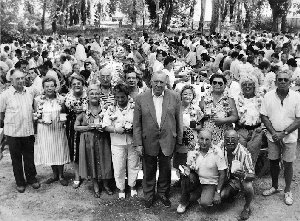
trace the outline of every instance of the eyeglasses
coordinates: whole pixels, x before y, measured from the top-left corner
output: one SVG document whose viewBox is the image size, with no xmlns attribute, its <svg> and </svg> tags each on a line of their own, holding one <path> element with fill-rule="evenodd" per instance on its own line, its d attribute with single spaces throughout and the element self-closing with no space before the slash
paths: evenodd
<svg viewBox="0 0 300 221">
<path fill-rule="evenodd" d="M 287 78 L 278 78 L 278 80 L 277 78 L 278 82 L 288 82 L 290 80 Z"/>
<path fill-rule="evenodd" d="M 245 87 L 250 87 L 255 85 L 252 83 L 244 83 L 240 86 Z"/>
<path fill-rule="evenodd" d="M 225 84 L 223 82 L 217 81 L 213 81 L 213 83 L 212 81 L 213 85 L 217 85 L 218 83 L 219 86 L 223 86 Z"/>
</svg>

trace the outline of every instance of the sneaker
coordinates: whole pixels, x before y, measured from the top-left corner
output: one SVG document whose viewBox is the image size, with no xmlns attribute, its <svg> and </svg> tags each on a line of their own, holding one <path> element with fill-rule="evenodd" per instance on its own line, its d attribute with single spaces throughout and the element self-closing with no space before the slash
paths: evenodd
<svg viewBox="0 0 300 221">
<path fill-rule="evenodd" d="M 284 202 L 288 205 L 292 205 L 293 203 L 293 197 L 292 192 L 288 192 L 284 193 Z"/>
<path fill-rule="evenodd" d="M 183 205 L 184 204 L 179 204 L 177 208 L 177 213 L 182 214 L 186 211 L 187 206 Z"/>
<path fill-rule="evenodd" d="M 266 190 L 261 194 L 264 196 L 269 196 L 280 192 L 281 190 L 280 189 L 276 189 L 273 187 L 269 188 L 271 189 Z"/>
<path fill-rule="evenodd" d="M 133 189 L 131 189 L 131 197 L 136 197 L 137 195 L 137 190 Z"/>
<path fill-rule="evenodd" d="M 125 192 L 119 192 L 119 199 L 125 199 Z"/>
</svg>

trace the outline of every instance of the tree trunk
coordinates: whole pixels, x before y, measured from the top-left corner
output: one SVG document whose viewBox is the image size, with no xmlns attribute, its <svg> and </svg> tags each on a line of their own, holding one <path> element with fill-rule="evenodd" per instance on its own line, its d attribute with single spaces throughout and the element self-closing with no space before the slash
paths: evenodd
<svg viewBox="0 0 300 221">
<path fill-rule="evenodd" d="M 133 6 L 132 13 L 132 25 L 133 29 L 136 29 L 137 25 L 137 15 L 136 2 L 137 4 L 136 0 L 133 0 L 132 8 Z"/>
<path fill-rule="evenodd" d="M 173 14 L 174 8 L 173 4 L 173 0 L 170 0 L 170 7 L 168 11 L 166 24 L 167 26 L 167 28 L 170 24 L 171 19 Z"/>
<path fill-rule="evenodd" d="M 224 4 L 222 8 L 221 21 L 222 23 L 226 21 L 225 20 L 227 16 L 228 12 L 228 8 L 229 2 L 228 1 L 230 0 L 225 0 Z"/>
<path fill-rule="evenodd" d="M 42 30 L 43 35 L 45 32 L 45 17 L 47 4 L 47 0 L 44 0 L 43 3 L 43 10 L 41 22 Z"/>
<path fill-rule="evenodd" d="M 206 0 L 201 0 L 201 11 L 199 25 L 198 30 L 202 32 L 203 32 L 204 22 L 205 14 L 206 4 Z"/>
<path fill-rule="evenodd" d="M 74 22 L 73 13 L 73 9 L 74 5 L 73 4 L 70 6 L 69 13 L 69 26 L 73 26 Z"/>
<path fill-rule="evenodd" d="M 276 10 L 277 9 L 272 9 L 272 13 L 273 27 L 273 31 L 275 32 L 277 32 L 281 29 L 278 29 L 279 25 L 279 16 Z"/>
<path fill-rule="evenodd" d="M 171 1 L 173 0 L 166 0 L 166 3 L 164 13 L 162 19 L 161 27 L 160 31 L 163 32 L 165 32 L 167 29 L 167 24 L 168 14 L 170 9 L 170 5 L 173 3 Z"/>
<path fill-rule="evenodd" d="M 244 6 L 246 13 L 244 27 L 246 30 L 249 30 L 251 25 L 252 18 L 252 14 L 251 7 L 246 3 L 248 2 L 244 2 Z"/>
<path fill-rule="evenodd" d="M 219 1 L 221 0 L 212 0 L 212 15 L 210 27 L 210 32 L 211 34 L 215 32 L 216 32 L 216 30 L 218 26 L 219 20 L 220 6 Z"/>
<path fill-rule="evenodd" d="M 237 7 L 237 11 L 236 9 L 237 13 L 236 20 L 237 27 L 236 27 L 238 31 L 241 31 L 243 26 L 242 25 L 242 15 L 241 2 L 238 2 Z"/>
<path fill-rule="evenodd" d="M 158 15 L 159 7 L 159 0 L 155 0 L 156 8 L 156 17 L 155 28 L 159 28 L 159 22 L 160 24 L 159 17 L 159 13 Z"/>
<path fill-rule="evenodd" d="M 236 0 L 229 0 L 229 5 L 230 3 L 229 7 L 230 11 L 230 24 L 233 20 L 234 22 L 234 10 L 236 2 Z"/>
<path fill-rule="evenodd" d="M 197 0 L 193 0 L 190 10 L 189 17 L 189 21 L 192 31 L 193 29 L 193 18 L 195 9 L 196 1 Z"/>
<path fill-rule="evenodd" d="M 287 31 L 287 14 L 285 14 L 282 16 L 281 23 L 281 31 L 282 33 L 286 33 Z"/>
<path fill-rule="evenodd" d="M 84 30 L 84 26 L 86 25 L 86 0 L 81 0 L 81 19 L 82 23 L 81 21 L 82 27 Z"/>
</svg>

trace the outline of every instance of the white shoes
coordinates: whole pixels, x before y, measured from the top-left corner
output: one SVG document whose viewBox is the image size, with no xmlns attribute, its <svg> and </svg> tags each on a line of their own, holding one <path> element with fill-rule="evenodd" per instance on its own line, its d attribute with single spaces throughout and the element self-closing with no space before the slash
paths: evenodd
<svg viewBox="0 0 300 221">
<path fill-rule="evenodd" d="M 137 195 L 137 190 L 133 189 L 131 189 L 131 197 L 136 197 Z"/>
<path fill-rule="evenodd" d="M 186 211 L 186 207 L 188 207 L 181 204 L 179 204 L 177 208 L 177 213 L 181 214 L 185 212 Z"/>
<path fill-rule="evenodd" d="M 126 197 L 125 193 L 126 192 L 119 192 L 119 199 L 125 199 L 125 195 Z"/>
<path fill-rule="evenodd" d="M 284 193 L 284 202 L 288 205 L 292 205 L 293 203 L 293 197 L 292 192 L 288 192 Z"/>
</svg>

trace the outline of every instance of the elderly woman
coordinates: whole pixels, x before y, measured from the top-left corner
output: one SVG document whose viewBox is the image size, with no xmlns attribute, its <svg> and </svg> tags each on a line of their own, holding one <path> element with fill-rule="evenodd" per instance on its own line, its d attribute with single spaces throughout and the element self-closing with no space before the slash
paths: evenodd
<svg viewBox="0 0 300 221">
<path fill-rule="evenodd" d="M 237 112 L 234 100 L 230 98 L 227 91 L 225 90 L 227 82 L 226 78 L 223 75 L 215 74 L 211 76 L 210 81 L 212 88 L 205 97 L 202 98 L 200 102 L 200 107 L 204 114 L 203 128 L 212 131 L 212 140 L 214 144 L 218 144 L 222 140 L 224 136 L 224 132 L 228 129 L 232 127 L 232 123 L 236 122 L 238 118 Z"/>
<path fill-rule="evenodd" d="M 250 74 L 248 75 L 242 75 L 240 80 L 240 84 L 242 89 L 241 93 L 237 96 L 236 103 L 239 119 L 236 125 L 236 129 L 239 135 L 239 142 L 248 149 L 251 154 L 253 163 L 254 167 L 255 166 L 259 153 L 262 142 L 263 133 L 261 127 L 260 110 L 263 97 L 259 91 L 258 80 L 254 75 Z"/>
<path fill-rule="evenodd" d="M 64 98 L 58 94 L 55 90 L 57 86 L 55 78 L 50 77 L 45 77 L 42 82 L 44 93 L 36 98 L 34 103 L 35 111 L 34 116 L 38 123 L 37 128 L 37 144 L 35 148 L 34 156 L 36 165 L 50 165 L 52 169 L 53 173 L 53 177 L 47 180 L 46 183 L 49 184 L 59 180 L 63 186 L 67 186 L 68 184 L 67 180 L 64 179 L 63 174 L 64 165 L 70 161 L 68 143 L 64 125 L 65 120 L 66 120 L 62 113 L 65 113 Z"/>
<path fill-rule="evenodd" d="M 132 102 L 129 102 L 129 90 L 127 86 L 123 84 L 117 84 L 114 88 L 114 92 L 116 104 L 109 107 L 104 116 L 103 122 L 103 126 L 104 130 L 110 132 L 111 142 L 111 147 L 115 181 L 116 181 L 116 185 L 119 190 L 119 198 L 125 198 L 125 185 L 126 167 L 128 174 L 128 184 L 131 188 L 131 197 L 137 196 L 137 192 L 135 188 L 137 177 L 139 170 L 139 157 L 135 149 L 132 144 L 132 128 L 134 105 Z"/>
<path fill-rule="evenodd" d="M 100 91 L 98 85 L 90 85 L 87 91 L 88 97 L 88 108 L 83 112 L 77 116 L 76 121 L 74 127 L 75 131 L 80 132 L 79 159 L 79 175 L 83 178 L 87 178 L 91 177 L 93 180 L 94 196 L 99 199 L 100 193 L 99 181 L 103 180 L 103 187 L 107 194 L 111 195 L 113 194 L 108 185 L 108 180 L 112 178 L 112 171 L 111 164 L 112 166 L 110 143 L 109 135 L 107 132 L 103 132 L 102 127 L 103 113 L 104 111 L 103 106 L 100 101 Z"/>
<path fill-rule="evenodd" d="M 178 169 L 179 165 L 186 165 L 187 155 L 188 151 L 194 150 L 197 143 L 198 132 L 201 128 L 200 122 L 204 115 L 198 105 L 193 103 L 193 102 L 196 97 L 196 95 L 194 87 L 190 85 L 186 85 L 182 88 L 181 93 L 182 108 L 183 118 L 183 145 L 177 148 L 174 154 L 173 163 L 174 168 Z"/>
<path fill-rule="evenodd" d="M 84 83 L 84 79 L 78 75 L 74 75 L 70 77 L 70 83 L 71 89 L 65 98 L 65 107 L 66 105 L 68 115 L 66 125 L 66 129 L 69 147 L 70 154 L 70 158 L 73 163 L 75 175 L 75 178 L 73 184 L 73 188 L 78 188 L 80 184 L 80 180 L 78 168 L 79 156 L 79 142 L 80 134 L 74 131 L 74 127 L 75 121 L 77 116 L 81 113 L 86 110 L 87 106 L 87 96 L 85 91 L 83 87 Z"/>
</svg>

